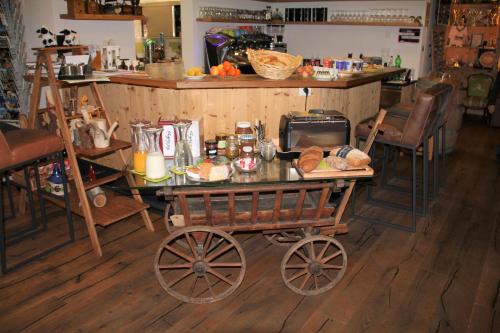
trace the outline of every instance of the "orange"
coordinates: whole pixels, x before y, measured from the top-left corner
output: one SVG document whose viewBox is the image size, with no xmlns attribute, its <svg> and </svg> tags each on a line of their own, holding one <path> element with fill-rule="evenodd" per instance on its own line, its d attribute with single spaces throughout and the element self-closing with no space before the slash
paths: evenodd
<svg viewBox="0 0 500 333">
<path fill-rule="evenodd" d="M 226 72 L 233 68 L 232 64 L 229 62 L 228 61 L 224 61 L 223 63 L 223 67 Z"/>
<path fill-rule="evenodd" d="M 240 68 L 239 70 L 237 67 L 235 76 L 239 76 L 241 73 Z"/>
<path fill-rule="evenodd" d="M 219 70 L 217 66 L 212 66 L 210 70 L 210 74 L 216 76 L 219 74 Z"/>
<path fill-rule="evenodd" d="M 225 77 L 227 73 L 226 72 L 224 69 L 220 70 L 219 68 L 219 76 Z"/>
<path fill-rule="evenodd" d="M 224 70 L 224 68 L 222 64 L 218 65 L 217 67 L 220 73 L 221 70 Z"/>
<path fill-rule="evenodd" d="M 235 76 L 236 74 L 236 69 L 234 68 L 232 68 L 228 70 L 227 73 L 229 76 Z"/>
</svg>

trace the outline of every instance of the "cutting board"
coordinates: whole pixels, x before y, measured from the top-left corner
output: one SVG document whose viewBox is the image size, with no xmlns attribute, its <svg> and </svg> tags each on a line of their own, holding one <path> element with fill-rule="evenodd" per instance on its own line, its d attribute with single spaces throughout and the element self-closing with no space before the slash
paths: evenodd
<svg viewBox="0 0 500 333">
<path fill-rule="evenodd" d="M 298 159 L 294 159 L 292 164 L 298 172 L 304 179 L 339 178 L 351 178 L 372 177 L 374 173 L 373 169 L 370 166 L 353 168 L 346 170 L 340 170 L 332 167 L 329 169 L 316 169 L 310 172 L 304 172 L 297 164 Z"/>
</svg>

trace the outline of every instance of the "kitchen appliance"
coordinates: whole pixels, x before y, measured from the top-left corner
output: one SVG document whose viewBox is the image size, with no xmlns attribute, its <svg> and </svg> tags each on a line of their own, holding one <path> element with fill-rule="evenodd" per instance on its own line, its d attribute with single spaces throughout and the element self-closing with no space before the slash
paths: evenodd
<svg viewBox="0 0 500 333">
<path fill-rule="evenodd" d="M 302 112 L 290 112 L 289 114 L 281 116 L 279 130 L 279 143 L 280 147 L 283 152 L 298 152 L 310 146 L 318 146 L 327 151 L 331 150 L 334 146 L 344 145 L 349 144 L 350 136 L 350 122 L 345 116 L 338 111 L 332 110 L 312 109 L 308 113 Z"/>
<path fill-rule="evenodd" d="M 234 31 L 231 31 L 231 36 L 227 33 L 208 33 L 204 36 L 205 46 L 205 69 L 208 73 L 211 66 L 216 66 L 227 60 L 237 65 L 243 74 L 256 74 L 249 62 L 246 52 L 247 48 L 256 49 L 269 49 L 273 40 L 271 36 L 258 32 L 235 29 Z"/>
</svg>

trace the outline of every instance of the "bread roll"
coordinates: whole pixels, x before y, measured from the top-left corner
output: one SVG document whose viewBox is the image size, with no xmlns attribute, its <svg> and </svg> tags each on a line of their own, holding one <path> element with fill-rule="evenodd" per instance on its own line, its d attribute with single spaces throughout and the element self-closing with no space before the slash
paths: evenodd
<svg viewBox="0 0 500 333">
<path fill-rule="evenodd" d="M 347 145 L 343 146 L 335 147 L 332 151 L 331 149 L 330 155 L 346 159 L 347 162 L 350 166 L 355 167 L 367 166 L 371 161 L 370 157 L 362 151 L 350 146 Z"/>
<path fill-rule="evenodd" d="M 319 147 L 314 146 L 306 149 L 300 154 L 298 162 L 298 166 L 305 172 L 310 172 L 315 169 L 319 164 L 323 158 L 323 150 Z"/>
</svg>

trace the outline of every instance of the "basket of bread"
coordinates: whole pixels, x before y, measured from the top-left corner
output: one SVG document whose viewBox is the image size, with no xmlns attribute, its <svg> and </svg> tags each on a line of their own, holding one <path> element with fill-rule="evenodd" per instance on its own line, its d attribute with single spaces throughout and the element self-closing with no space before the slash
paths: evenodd
<svg viewBox="0 0 500 333">
<path fill-rule="evenodd" d="M 370 157 L 361 150 L 346 145 L 333 148 L 327 157 L 324 157 L 324 152 L 322 148 L 315 146 L 310 147 L 301 152 L 299 158 L 295 162 L 296 167 L 304 178 L 313 178 L 334 177 L 340 174 L 347 175 L 351 174 L 362 176 L 369 176 L 373 174 L 373 170 L 368 166 L 371 161 Z"/>
<path fill-rule="evenodd" d="M 291 76 L 294 72 L 302 63 L 302 56 L 295 56 L 285 53 L 267 50 L 258 50 L 248 49 L 247 52 L 250 63 L 257 74 L 265 78 L 272 79 L 285 79 Z"/>
</svg>

